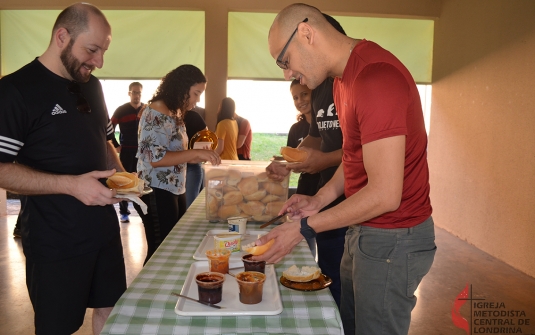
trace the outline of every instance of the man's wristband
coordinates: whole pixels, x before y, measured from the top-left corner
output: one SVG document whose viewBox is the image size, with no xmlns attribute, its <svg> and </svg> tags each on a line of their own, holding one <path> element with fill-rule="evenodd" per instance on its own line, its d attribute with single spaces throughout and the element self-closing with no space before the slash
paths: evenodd
<svg viewBox="0 0 535 335">
<path fill-rule="evenodd" d="M 309 226 L 307 222 L 308 221 L 308 217 L 304 217 L 306 218 L 302 218 L 300 222 L 301 226 L 300 232 L 304 237 L 308 239 L 315 238 L 317 234 L 312 227 Z"/>
</svg>

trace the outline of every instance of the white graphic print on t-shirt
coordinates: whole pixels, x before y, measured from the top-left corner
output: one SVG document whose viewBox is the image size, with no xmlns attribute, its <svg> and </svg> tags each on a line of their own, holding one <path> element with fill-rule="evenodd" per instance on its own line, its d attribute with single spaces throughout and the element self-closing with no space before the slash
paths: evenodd
<svg viewBox="0 0 535 335">
<path fill-rule="evenodd" d="M 51 115 L 64 114 L 68 112 L 62 108 L 59 104 L 56 104 L 52 111 Z"/>
<path fill-rule="evenodd" d="M 335 108 L 334 103 L 333 103 L 329 105 L 326 115 L 324 109 L 320 109 L 317 114 L 316 119 L 319 131 L 323 131 L 331 129 L 340 129 L 338 117 L 334 118 L 336 112 Z M 326 118 L 326 120 L 322 120 L 322 118 Z"/>
</svg>

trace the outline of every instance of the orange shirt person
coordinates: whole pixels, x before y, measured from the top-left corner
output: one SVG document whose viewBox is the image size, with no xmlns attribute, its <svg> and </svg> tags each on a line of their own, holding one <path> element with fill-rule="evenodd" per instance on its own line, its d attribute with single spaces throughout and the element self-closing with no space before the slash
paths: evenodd
<svg viewBox="0 0 535 335">
<path fill-rule="evenodd" d="M 218 121 L 215 133 L 218 138 L 218 145 L 215 151 L 220 155 L 221 159 L 228 160 L 239 160 L 237 151 L 238 129 L 238 125 L 235 119 L 235 101 L 228 97 L 223 99 L 219 107 L 218 116 Z"/>
</svg>

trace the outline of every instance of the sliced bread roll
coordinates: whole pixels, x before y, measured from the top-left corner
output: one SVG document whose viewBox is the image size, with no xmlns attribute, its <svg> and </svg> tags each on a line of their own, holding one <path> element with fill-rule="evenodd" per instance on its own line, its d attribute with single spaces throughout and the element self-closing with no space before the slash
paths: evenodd
<svg viewBox="0 0 535 335">
<path fill-rule="evenodd" d="M 116 172 L 115 174 L 109 177 L 106 181 L 107 186 L 117 191 L 117 194 L 139 194 L 143 191 L 144 187 L 144 180 L 138 178 L 136 174 L 125 172 Z"/>
<path fill-rule="evenodd" d="M 291 281 L 298 282 L 308 282 L 315 279 L 319 278 L 320 274 L 320 269 L 316 267 L 304 266 L 300 269 L 295 265 L 293 265 L 285 271 L 283 271 L 283 276 Z"/>
</svg>

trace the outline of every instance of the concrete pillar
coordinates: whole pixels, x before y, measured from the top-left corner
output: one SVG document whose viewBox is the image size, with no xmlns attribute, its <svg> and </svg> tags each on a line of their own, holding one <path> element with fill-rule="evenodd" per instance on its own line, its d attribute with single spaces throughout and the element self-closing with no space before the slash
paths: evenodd
<svg viewBox="0 0 535 335">
<path fill-rule="evenodd" d="M 208 82 L 205 97 L 206 121 L 207 125 L 210 130 L 215 131 L 217 110 L 222 99 L 226 97 L 228 72 L 227 68 L 228 50 L 228 11 L 227 4 L 222 1 L 214 1 L 212 5 L 205 9 L 205 73 Z"/>
</svg>

